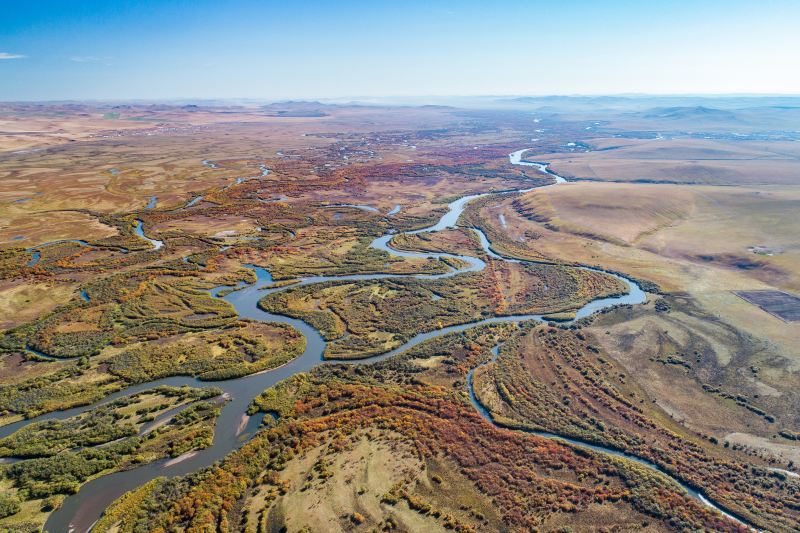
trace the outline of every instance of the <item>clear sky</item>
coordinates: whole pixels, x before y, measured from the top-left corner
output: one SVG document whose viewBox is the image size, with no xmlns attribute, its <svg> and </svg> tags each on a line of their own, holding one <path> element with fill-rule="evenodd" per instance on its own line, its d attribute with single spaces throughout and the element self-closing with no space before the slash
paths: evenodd
<svg viewBox="0 0 800 533">
<path fill-rule="evenodd" d="M 715 0 L 493 1 L 381 0 L 279 1 L 209 0 L 175 1 L 139 0 L 0 0 L 0 100 L 83 99 L 251 98 L 275 99 L 356 96 L 660 93 L 800 93 L 800 0 Z"/>
</svg>

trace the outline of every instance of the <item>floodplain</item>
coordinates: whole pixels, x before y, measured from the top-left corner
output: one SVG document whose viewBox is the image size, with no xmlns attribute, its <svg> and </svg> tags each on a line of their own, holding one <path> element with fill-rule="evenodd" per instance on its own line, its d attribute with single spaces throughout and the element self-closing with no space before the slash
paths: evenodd
<svg viewBox="0 0 800 533">
<path fill-rule="evenodd" d="M 0 391 L 0 527 L 16 531 L 250 531 L 585 531 L 600 522 L 617 531 L 748 530 L 795 531 L 800 525 L 800 363 L 796 322 L 800 284 L 800 150 L 773 110 L 714 113 L 693 106 L 637 112 L 492 108 L 287 103 L 258 106 L 3 104 L 0 117 Z"/>
</svg>

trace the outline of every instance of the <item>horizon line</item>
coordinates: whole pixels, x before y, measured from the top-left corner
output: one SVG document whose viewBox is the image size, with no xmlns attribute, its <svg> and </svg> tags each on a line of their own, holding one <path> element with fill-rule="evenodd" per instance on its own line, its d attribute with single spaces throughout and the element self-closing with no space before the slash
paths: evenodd
<svg viewBox="0 0 800 533">
<path fill-rule="evenodd" d="M 647 98 L 800 98 L 800 93 L 764 93 L 738 92 L 724 93 L 708 92 L 666 93 L 625 92 L 621 93 L 554 93 L 532 94 L 517 93 L 503 94 L 433 94 L 391 95 L 320 96 L 310 97 L 264 97 L 252 96 L 230 97 L 203 97 L 181 96 L 157 97 L 89 98 L 71 98 L 16 100 L 0 100 L 0 104 L 114 103 L 174 103 L 191 101 L 200 102 L 211 102 L 302 103 L 332 101 L 349 101 L 356 104 L 358 100 L 409 99 L 465 99 L 469 98 L 480 99 L 492 98 L 499 99 L 513 99 L 528 98 L 535 99 L 558 98 L 626 98 L 630 99 Z"/>
</svg>

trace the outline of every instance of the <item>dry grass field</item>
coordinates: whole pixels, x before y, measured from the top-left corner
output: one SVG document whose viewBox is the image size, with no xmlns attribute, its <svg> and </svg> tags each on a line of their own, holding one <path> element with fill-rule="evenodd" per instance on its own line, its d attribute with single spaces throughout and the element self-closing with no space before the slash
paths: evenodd
<svg viewBox="0 0 800 533">
<path fill-rule="evenodd" d="M 517 201 L 515 206 L 520 212 L 555 232 L 587 238 L 602 243 L 641 250 L 673 260 L 685 261 L 753 279 L 756 285 L 765 284 L 797 291 L 800 286 L 800 219 L 793 215 L 800 207 L 800 186 L 755 188 L 749 187 L 719 187 L 651 184 L 581 183 L 529 192 Z M 657 279 L 653 281 L 669 283 L 667 279 Z"/>
<path fill-rule="evenodd" d="M 597 342 L 625 367 L 671 417 L 697 431 L 710 434 L 759 454 L 776 457 L 783 461 L 796 460 L 797 446 L 779 436 L 779 431 L 798 424 L 797 412 L 800 363 L 796 348 L 800 342 L 800 332 L 794 323 L 786 321 L 739 297 L 736 291 L 778 290 L 796 294 L 800 291 L 800 218 L 800 189 L 795 185 L 735 186 L 578 182 L 542 189 L 482 206 L 474 216 L 494 234 L 506 236 L 497 246 L 510 250 L 528 250 L 537 257 L 605 267 L 656 283 L 667 295 L 659 313 L 651 304 L 641 311 L 609 313 L 596 320 L 591 329 Z M 730 399 L 731 395 L 744 397 L 779 417 L 777 425 Z"/>
<path fill-rule="evenodd" d="M 770 142 L 746 140 L 736 141 L 692 138 L 666 139 L 636 139 L 596 138 L 589 141 L 590 150 L 585 152 L 539 154 L 532 152 L 525 155 L 528 160 L 550 162 L 554 171 L 568 178 L 608 181 L 704 184 L 713 185 L 797 185 L 800 174 L 800 146 L 794 141 L 774 141 Z"/>
</svg>

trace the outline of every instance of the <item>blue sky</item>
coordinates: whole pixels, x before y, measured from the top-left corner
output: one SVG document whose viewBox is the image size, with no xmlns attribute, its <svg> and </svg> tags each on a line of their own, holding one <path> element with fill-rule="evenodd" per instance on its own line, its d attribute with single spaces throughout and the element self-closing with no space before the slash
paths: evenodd
<svg viewBox="0 0 800 533">
<path fill-rule="evenodd" d="M 792 0 L 596 1 L 333 1 L 144 1 L 0 0 L 0 100 L 85 99 L 253 98 L 265 99 L 368 96 L 521 94 L 702 93 L 800 93 L 800 2 Z"/>
</svg>

